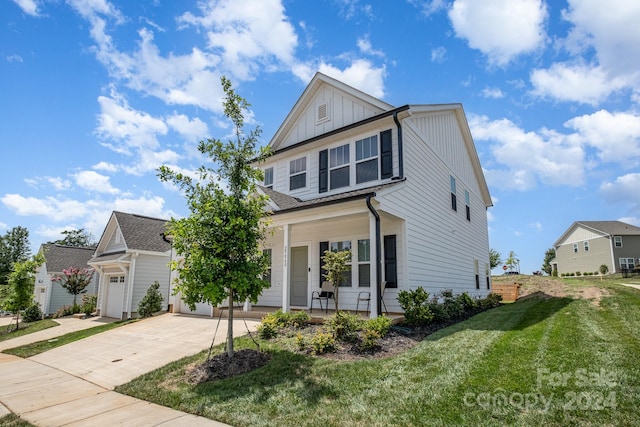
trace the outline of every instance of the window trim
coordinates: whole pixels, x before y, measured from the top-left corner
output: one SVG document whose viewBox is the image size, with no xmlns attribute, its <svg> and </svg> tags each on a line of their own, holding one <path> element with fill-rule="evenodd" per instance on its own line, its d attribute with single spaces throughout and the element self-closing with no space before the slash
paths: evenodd
<svg viewBox="0 0 640 427">
<path fill-rule="evenodd" d="M 627 270 L 634 269 L 636 266 L 635 260 L 634 258 L 624 257 L 620 257 L 619 260 L 619 265 L 621 269 L 629 269 Z M 624 259 L 624 263 L 625 267 L 623 267 L 623 261 Z M 632 266 L 634 267 L 630 267 L 630 265 Z M 628 262 L 631 261 L 630 263 Z"/>
<path fill-rule="evenodd" d="M 466 218 L 468 221 L 471 221 L 470 208 L 470 195 L 469 191 L 465 189 L 464 192 L 465 196 Z"/>
<path fill-rule="evenodd" d="M 584 241 L 583 244 L 583 248 L 585 252 L 588 252 L 590 248 L 589 241 Z"/>
<path fill-rule="evenodd" d="M 578 243 L 573 243 L 573 251 L 574 253 L 578 253 L 579 250 Z"/>
<path fill-rule="evenodd" d="M 348 274 L 344 275 L 349 277 L 349 284 L 342 284 L 340 287 L 348 288 L 353 287 L 353 244 L 352 240 L 337 240 L 333 241 L 329 240 L 329 251 L 334 252 L 338 252 L 347 250 L 343 248 L 341 249 L 336 248 L 336 250 L 333 249 L 333 244 L 348 243 L 349 245 L 348 250 L 352 251 L 351 252 L 351 261 L 344 263 L 350 267 Z"/>
<path fill-rule="evenodd" d="M 378 135 L 374 135 L 356 140 L 354 144 L 355 150 L 355 165 L 356 185 L 368 182 L 380 180 L 380 161 L 379 144 Z M 367 180 L 361 181 L 358 180 L 358 166 L 362 164 L 368 162 L 375 162 L 375 168 L 376 174 L 375 178 Z M 369 147 L 375 149 L 375 155 L 372 155 L 358 159 L 358 142 L 363 144 L 366 139 Z"/>
<path fill-rule="evenodd" d="M 307 179 L 307 155 L 301 157 L 289 160 L 289 191 L 293 191 L 302 189 L 306 189 L 308 184 Z M 291 183 L 291 179 L 300 176 L 304 174 L 305 175 L 304 184 L 303 186 L 292 188 Z M 304 169 L 296 172 L 291 174 L 291 169 L 292 163 L 300 160 L 304 160 Z"/>
<path fill-rule="evenodd" d="M 268 277 L 268 281 L 271 286 L 272 284 L 272 275 L 273 257 L 273 253 L 272 248 L 264 248 L 262 251 L 264 256 L 268 256 L 269 265 L 263 276 L 263 280 L 266 280 L 266 277 Z"/>
<path fill-rule="evenodd" d="M 614 247 L 619 248 L 623 247 L 623 245 L 622 236 L 618 235 L 614 235 L 613 237 L 614 241 Z"/>
<path fill-rule="evenodd" d="M 339 188 L 350 187 L 351 185 L 351 152 L 351 144 L 349 141 L 348 143 L 339 145 L 328 149 L 328 186 L 329 190 L 334 190 Z M 347 169 L 348 181 L 346 185 L 335 186 L 332 177 L 332 172 L 336 171 L 341 169 Z M 332 166 L 332 151 L 336 151 L 342 147 L 343 158 L 340 160 L 344 161 L 344 153 L 346 152 L 347 159 L 346 163 L 341 163 L 335 166 Z M 337 153 L 336 155 L 336 161 L 337 159 Z"/>
<path fill-rule="evenodd" d="M 451 203 L 451 207 L 453 211 L 457 212 L 457 202 L 456 185 L 456 181 L 455 177 L 452 176 L 454 175 L 450 175 L 450 185 Z"/>
<path fill-rule="evenodd" d="M 357 287 L 371 287 L 371 275 L 369 274 L 369 284 L 361 284 L 360 275 L 360 266 L 366 265 L 370 270 L 371 266 L 371 238 L 365 238 L 363 239 L 357 239 L 357 260 L 356 262 L 358 266 L 357 283 Z M 361 261 L 360 242 L 368 241 L 367 247 L 368 249 L 368 259 Z"/>
<path fill-rule="evenodd" d="M 266 167 L 263 171 L 264 177 L 263 183 L 265 188 L 268 188 L 273 189 L 274 181 L 274 167 L 272 166 L 267 168 Z M 268 174 L 266 172 L 271 171 L 270 175 L 271 177 L 271 182 L 267 184 L 267 178 Z"/>
</svg>

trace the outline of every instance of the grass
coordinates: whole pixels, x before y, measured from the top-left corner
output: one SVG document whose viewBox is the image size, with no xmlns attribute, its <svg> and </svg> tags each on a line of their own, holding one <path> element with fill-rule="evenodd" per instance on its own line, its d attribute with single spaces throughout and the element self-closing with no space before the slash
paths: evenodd
<svg viewBox="0 0 640 427">
<path fill-rule="evenodd" d="M 46 329 L 60 325 L 56 322 L 49 319 L 45 319 L 39 321 L 27 323 L 20 323 L 20 329 L 15 330 L 15 322 L 9 325 L 3 326 L 0 329 L 0 341 L 3 341 L 26 335 Z"/>
<path fill-rule="evenodd" d="M 9 414 L 0 418 L 0 426 L 5 427 L 35 427 L 28 422 L 23 420 L 15 414 Z"/>
<path fill-rule="evenodd" d="M 69 333 L 52 339 L 40 341 L 9 349 L 2 351 L 4 353 L 26 358 L 33 356 L 52 349 L 99 333 L 104 332 L 131 322 L 136 320 L 125 320 L 123 321 L 113 322 L 90 328 Z"/>
<path fill-rule="evenodd" d="M 571 297 L 532 297 L 485 312 L 429 336 L 410 351 L 389 359 L 343 362 L 294 354 L 265 341 L 260 345 L 273 356 L 268 365 L 248 374 L 211 383 L 189 384 L 184 375 L 189 366 L 204 361 L 207 352 L 178 361 L 117 387 L 116 391 L 237 426 L 324 426 L 521 425 L 640 425 L 640 358 L 640 291 L 617 285 L 610 281 L 570 280 L 544 278 L 570 287 L 577 294 L 589 287 L 602 287 L 607 294 L 599 302 Z M 251 340 L 238 339 L 237 348 L 251 347 Z"/>
</svg>

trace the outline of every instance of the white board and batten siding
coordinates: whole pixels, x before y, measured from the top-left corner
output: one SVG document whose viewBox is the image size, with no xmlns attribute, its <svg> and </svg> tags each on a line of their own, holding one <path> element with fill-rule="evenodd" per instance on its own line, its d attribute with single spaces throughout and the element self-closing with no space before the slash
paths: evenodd
<svg viewBox="0 0 640 427">
<path fill-rule="evenodd" d="M 404 150 L 406 185 L 384 197 L 380 206 L 388 212 L 405 216 L 407 220 L 407 243 L 408 285 L 411 290 L 421 286 L 433 294 L 445 289 L 452 289 L 455 293 L 468 292 L 472 295 L 484 295 L 488 293 L 486 282 L 486 270 L 488 262 L 488 231 L 485 205 L 479 193 L 479 189 L 463 139 L 453 113 L 445 113 L 417 119 L 419 126 L 409 125 L 404 127 Z M 451 210 L 450 176 L 456 177 L 457 211 Z M 464 189 L 470 192 L 471 221 L 466 220 Z M 480 278 L 480 290 L 475 289 L 476 259 Z"/>
</svg>

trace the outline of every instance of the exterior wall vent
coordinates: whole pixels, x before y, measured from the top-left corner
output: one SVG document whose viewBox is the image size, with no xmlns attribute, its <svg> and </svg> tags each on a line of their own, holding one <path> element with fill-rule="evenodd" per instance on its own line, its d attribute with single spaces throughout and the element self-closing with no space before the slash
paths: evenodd
<svg viewBox="0 0 640 427">
<path fill-rule="evenodd" d="M 319 105 L 317 109 L 317 117 L 316 124 L 320 124 L 326 122 L 330 120 L 330 116 L 329 105 L 328 103 L 324 103 L 320 105 Z"/>
</svg>

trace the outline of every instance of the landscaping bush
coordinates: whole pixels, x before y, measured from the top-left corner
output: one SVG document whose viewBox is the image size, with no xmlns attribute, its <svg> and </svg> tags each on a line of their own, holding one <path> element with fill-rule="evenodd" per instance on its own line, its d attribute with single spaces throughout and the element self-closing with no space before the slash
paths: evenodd
<svg viewBox="0 0 640 427">
<path fill-rule="evenodd" d="M 154 313 L 158 312 L 162 309 L 163 297 L 159 290 L 160 284 L 156 280 L 147 290 L 146 294 L 143 297 L 139 303 L 137 312 L 140 317 L 144 318 L 153 316 Z"/>
<path fill-rule="evenodd" d="M 335 350 L 336 346 L 336 341 L 333 333 L 325 331 L 320 330 L 314 334 L 311 338 L 310 342 L 311 350 L 312 354 L 323 354 Z"/>
<path fill-rule="evenodd" d="M 361 351 L 367 351 L 376 349 L 379 345 L 379 340 L 381 336 L 376 330 L 372 329 L 365 329 L 362 333 L 361 342 L 359 347 Z"/>
<path fill-rule="evenodd" d="M 352 342 L 358 338 L 357 332 L 362 329 L 362 322 L 357 315 L 343 311 L 339 311 L 328 318 L 325 324 L 336 339 L 341 341 Z"/>
<path fill-rule="evenodd" d="M 458 295 L 457 298 L 458 303 L 462 306 L 465 311 L 469 311 L 475 309 L 477 305 L 475 300 L 466 292 L 462 292 L 464 293 Z"/>
<path fill-rule="evenodd" d="M 377 333 L 380 338 L 385 337 L 388 333 L 391 327 L 392 322 L 391 318 L 384 315 L 382 315 L 375 318 L 366 320 L 362 328 L 365 333 L 369 331 L 373 331 Z"/>
<path fill-rule="evenodd" d="M 268 339 L 276 337 L 279 329 L 283 329 L 288 327 L 301 328 L 308 324 L 311 318 L 309 314 L 303 311 L 290 312 L 286 313 L 279 309 L 279 310 L 268 314 L 263 317 L 261 323 L 257 328 L 259 336 L 264 339 Z"/>
<path fill-rule="evenodd" d="M 482 309 L 488 309 L 496 307 L 500 305 L 502 300 L 502 296 L 500 294 L 494 293 L 490 293 L 487 297 L 478 301 L 478 306 Z"/>
<path fill-rule="evenodd" d="M 97 298 L 97 294 L 81 294 L 81 311 L 87 315 L 90 315 L 96 311 Z"/>
<path fill-rule="evenodd" d="M 55 318 L 59 318 L 68 316 L 79 313 L 81 312 L 81 308 L 80 305 L 75 304 L 77 305 L 66 305 L 61 307 L 56 311 L 52 317 Z"/>
<path fill-rule="evenodd" d="M 278 328 L 275 324 L 271 322 L 267 322 L 263 319 L 262 323 L 257 326 L 257 332 L 259 337 L 263 339 L 270 339 L 276 337 L 278 332 L 277 333 Z"/>
<path fill-rule="evenodd" d="M 399 304 L 404 312 L 406 323 L 414 325 L 425 325 L 430 323 L 433 318 L 433 314 L 430 308 L 429 297 L 429 293 L 425 291 L 423 287 L 418 287 L 417 289 L 409 291 L 404 290 L 399 292 L 398 297 Z"/>
<path fill-rule="evenodd" d="M 43 319 L 43 314 L 38 303 L 33 302 L 30 306 L 25 309 L 23 315 L 23 321 L 28 323 L 37 321 Z"/>
</svg>

